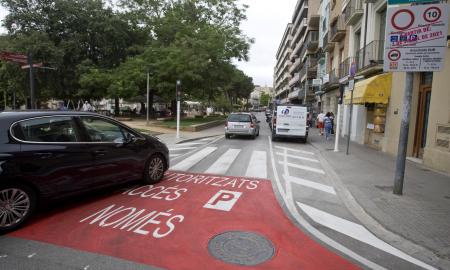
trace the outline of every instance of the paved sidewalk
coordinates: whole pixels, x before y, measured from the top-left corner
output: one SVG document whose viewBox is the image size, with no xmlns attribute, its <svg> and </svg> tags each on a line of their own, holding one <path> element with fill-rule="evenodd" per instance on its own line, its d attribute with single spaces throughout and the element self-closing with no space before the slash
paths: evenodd
<svg viewBox="0 0 450 270">
<path fill-rule="evenodd" d="M 429 256 L 431 260 L 436 259 L 438 264 L 445 269 L 450 269 L 450 176 L 429 170 L 421 165 L 407 161 L 403 196 L 393 195 L 393 185 L 395 170 L 395 157 L 372 149 L 366 146 L 350 143 L 350 155 L 345 155 L 346 139 L 340 138 L 340 152 L 334 152 L 334 137 L 327 142 L 323 136 L 318 136 L 318 129 L 312 129 L 309 138 L 310 143 L 318 149 L 337 175 L 339 180 L 365 212 L 382 226 L 378 234 L 383 234 L 387 229 L 388 235 L 377 235 L 385 240 L 397 242 L 392 244 L 408 249 L 410 253 L 425 253 L 410 246 L 420 246 L 431 252 L 436 256 Z M 402 238 L 389 237 L 390 232 L 394 235 L 401 236 Z M 412 245 L 401 243 L 412 241 Z M 409 241 L 402 241 L 403 237 Z"/>
<path fill-rule="evenodd" d="M 183 141 L 192 140 L 213 136 L 224 135 L 224 128 L 222 124 L 218 126 L 204 130 L 196 132 L 180 131 L 180 138 L 176 139 L 176 129 L 172 129 L 158 126 L 154 125 L 155 121 L 150 121 L 148 126 L 146 125 L 146 121 L 138 119 L 138 120 L 133 119 L 133 121 L 123 121 L 123 123 L 133 128 L 141 130 L 147 130 L 150 134 L 154 134 L 164 142 L 169 145 L 172 145 Z"/>
</svg>

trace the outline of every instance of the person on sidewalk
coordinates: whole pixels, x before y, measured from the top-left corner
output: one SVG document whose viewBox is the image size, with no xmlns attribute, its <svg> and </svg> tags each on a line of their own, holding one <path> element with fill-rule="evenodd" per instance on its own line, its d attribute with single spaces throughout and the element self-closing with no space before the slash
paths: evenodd
<svg viewBox="0 0 450 270">
<path fill-rule="evenodd" d="M 333 121 L 332 121 L 330 112 L 327 112 L 327 113 L 323 119 L 323 123 L 325 130 L 325 137 L 327 141 L 330 138 L 332 129 L 333 129 Z"/>
<path fill-rule="evenodd" d="M 324 121 L 323 123 L 325 115 L 322 111 L 317 117 L 318 126 L 321 137 L 322 136 L 324 132 Z"/>
</svg>

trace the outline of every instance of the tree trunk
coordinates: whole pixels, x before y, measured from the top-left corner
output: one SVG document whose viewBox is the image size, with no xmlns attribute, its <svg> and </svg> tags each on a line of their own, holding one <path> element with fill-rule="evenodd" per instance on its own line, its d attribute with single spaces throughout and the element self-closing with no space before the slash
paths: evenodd
<svg viewBox="0 0 450 270">
<path fill-rule="evenodd" d="M 119 109 L 120 104 L 119 97 L 115 97 L 115 107 L 114 114 L 116 117 L 119 116 L 120 112 L 120 107 Z"/>
<path fill-rule="evenodd" d="M 155 91 L 151 90 L 149 92 L 148 104 L 149 103 L 150 117 L 153 119 L 155 119 L 155 110 L 153 109 L 154 97 L 154 92 Z"/>
<path fill-rule="evenodd" d="M 144 102 L 140 102 L 141 107 L 140 108 L 140 112 L 139 112 L 141 116 L 146 116 L 146 106 Z"/>
</svg>

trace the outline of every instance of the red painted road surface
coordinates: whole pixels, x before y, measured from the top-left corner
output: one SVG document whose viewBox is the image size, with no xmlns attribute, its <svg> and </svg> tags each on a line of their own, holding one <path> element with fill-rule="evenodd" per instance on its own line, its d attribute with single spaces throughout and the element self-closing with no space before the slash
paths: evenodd
<svg viewBox="0 0 450 270">
<path fill-rule="evenodd" d="M 13 233 L 12 236 L 29 239 L 120 258 L 136 262 L 168 269 L 292 269 L 359 269 L 356 265 L 318 244 L 291 223 L 280 207 L 273 193 L 271 182 L 267 180 L 174 172 L 168 172 L 164 180 L 157 185 L 136 187 L 125 192 L 84 204 L 38 219 L 22 229 Z M 216 235 L 228 231 L 245 231 L 257 233 L 269 239 L 275 247 L 275 254 L 270 260 L 255 266 L 242 266 L 226 263 L 211 256 L 208 251 L 208 241 Z"/>
</svg>

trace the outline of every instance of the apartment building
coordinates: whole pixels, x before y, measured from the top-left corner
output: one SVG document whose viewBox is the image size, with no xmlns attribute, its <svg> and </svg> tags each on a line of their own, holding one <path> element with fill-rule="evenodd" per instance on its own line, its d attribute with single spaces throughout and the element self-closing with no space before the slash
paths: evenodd
<svg viewBox="0 0 450 270">
<path fill-rule="evenodd" d="M 290 60 L 291 55 L 292 51 L 291 47 L 292 35 L 292 25 L 290 22 L 286 27 L 286 28 L 284 33 L 276 55 L 276 64 L 274 70 L 274 77 L 273 86 L 275 94 L 275 99 L 280 103 L 287 103 L 287 98 L 290 90 L 288 84 L 291 77 L 288 71 L 292 64 Z"/>
<path fill-rule="evenodd" d="M 298 0 L 295 7 L 291 21 L 288 25 L 277 53 L 277 63 L 274 72 L 274 86 L 277 100 L 281 103 L 306 104 L 311 105 L 315 100 L 315 95 L 312 86 L 311 80 L 316 77 L 317 67 L 317 61 L 316 54 L 318 47 L 319 16 L 317 13 L 319 5 L 319 1 Z"/>
</svg>

